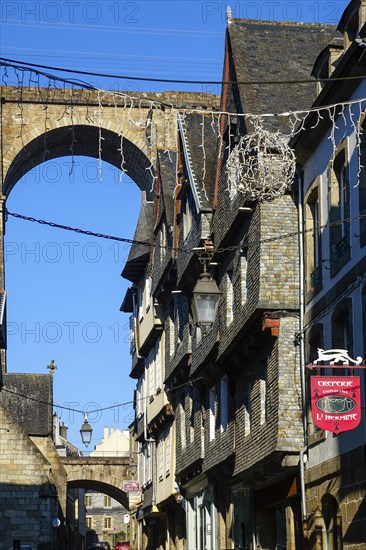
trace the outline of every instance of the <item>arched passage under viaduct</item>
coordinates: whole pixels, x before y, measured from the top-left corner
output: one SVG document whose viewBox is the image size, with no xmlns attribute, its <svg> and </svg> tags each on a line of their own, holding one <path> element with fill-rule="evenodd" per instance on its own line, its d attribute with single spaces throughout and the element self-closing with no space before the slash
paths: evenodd
<svg viewBox="0 0 366 550">
<path fill-rule="evenodd" d="M 106 494 L 120 503 L 127 509 L 129 509 L 129 503 L 128 494 L 123 489 L 123 485 L 124 481 L 135 481 L 137 476 L 136 465 L 130 463 L 129 458 L 112 457 L 108 458 L 90 457 L 62 457 L 61 461 L 65 469 L 67 476 L 67 485 L 68 489 L 75 488 L 80 488 L 88 490 L 94 490 L 98 492 Z"/>
<path fill-rule="evenodd" d="M 45 161 L 61 157 L 89 156 L 109 163 L 125 171 L 149 198 L 153 189 L 157 149 L 176 150 L 177 134 L 176 105 L 190 108 L 219 109 L 219 98 L 208 93 L 175 92 L 153 93 L 135 92 L 133 98 L 116 92 L 63 88 L 21 87 L 1 86 L 0 178 L 2 185 L 0 200 L 1 207 L 17 181 L 29 171 Z M 0 257 L 0 288 L 4 289 L 4 260 Z M 3 243 L 4 221 L 0 218 L 0 238 Z"/>
</svg>

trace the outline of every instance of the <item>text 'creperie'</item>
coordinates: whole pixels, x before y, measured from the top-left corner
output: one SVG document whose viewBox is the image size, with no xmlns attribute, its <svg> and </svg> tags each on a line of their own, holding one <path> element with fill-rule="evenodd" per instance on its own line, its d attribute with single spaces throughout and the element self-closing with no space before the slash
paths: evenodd
<svg viewBox="0 0 366 550">
<path fill-rule="evenodd" d="M 322 381 L 318 381 L 318 386 L 323 387 L 352 387 L 353 385 L 353 381 L 343 381 L 339 380 L 335 381 L 326 380 Z"/>
</svg>

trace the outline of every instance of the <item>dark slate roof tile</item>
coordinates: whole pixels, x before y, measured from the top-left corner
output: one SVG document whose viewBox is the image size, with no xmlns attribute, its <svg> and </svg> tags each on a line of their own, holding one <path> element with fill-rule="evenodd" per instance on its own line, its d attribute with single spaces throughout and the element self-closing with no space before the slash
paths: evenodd
<svg viewBox="0 0 366 550">
<path fill-rule="evenodd" d="M 183 128 L 184 136 L 188 152 L 188 157 L 185 161 L 189 163 L 194 176 L 195 181 L 190 184 L 195 185 L 201 208 L 212 208 L 212 203 L 214 194 L 218 139 L 217 130 L 217 124 L 218 116 L 214 114 L 198 113 L 186 113 L 183 119 Z"/>
<path fill-rule="evenodd" d="M 158 214 L 158 220 L 160 220 L 163 210 L 165 211 L 166 219 L 169 226 L 174 226 L 174 190 L 176 186 L 177 160 L 177 153 L 173 151 L 167 151 L 159 150 L 158 154 L 160 169 L 162 200 L 160 203 L 160 210 Z"/>
<path fill-rule="evenodd" d="M 50 374 L 8 373 L 4 375 L 4 387 L 0 394 L 0 401 L 2 405 L 14 418 L 21 426 L 28 435 L 41 436 L 52 435 L 52 413 L 53 391 L 53 376 Z"/>
<path fill-rule="evenodd" d="M 304 84 L 253 84 L 271 80 L 278 80 L 282 81 L 311 79 L 312 69 L 320 51 L 326 47 L 333 39 L 336 29 L 335 25 L 250 20 L 242 19 L 232 19 L 228 25 L 228 34 L 233 56 L 235 75 L 238 82 L 249 82 L 249 84 L 239 84 L 239 89 L 242 112 L 255 114 L 274 113 L 306 109 L 310 107 L 316 96 L 316 81 Z M 286 119 L 267 117 L 265 121 L 267 130 L 280 130 L 286 133 L 287 125 Z"/>
<path fill-rule="evenodd" d="M 149 259 L 150 251 L 150 246 L 141 244 L 133 243 L 125 266 L 122 272 L 123 277 L 135 283 L 138 282 L 144 270 Z M 143 242 L 151 243 L 153 231 L 153 202 L 147 201 L 146 198 L 146 194 L 142 191 L 142 203 L 138 220 L 133 240 Z"/>
</svg>

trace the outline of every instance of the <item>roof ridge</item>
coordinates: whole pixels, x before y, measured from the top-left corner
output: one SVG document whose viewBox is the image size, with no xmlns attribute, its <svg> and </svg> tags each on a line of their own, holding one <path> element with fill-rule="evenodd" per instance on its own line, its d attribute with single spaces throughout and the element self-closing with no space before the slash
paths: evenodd
<svg viewBox="0 0 366 550">
<path fill-rule="evenodd" d="M 288 26 L 306 26 L 318 28 L 327 27 L 336 29 L 338 25 L 327 23 L 304 22 L 298 21 L 282 21 L 270 20 L 239 18 L 231 18 L 229 26 L 230 28 L 230 24 L 239 22 L 243 23 L 256 24 L 267 24 L 275 26 L 279 25 Z"/>
</svg>

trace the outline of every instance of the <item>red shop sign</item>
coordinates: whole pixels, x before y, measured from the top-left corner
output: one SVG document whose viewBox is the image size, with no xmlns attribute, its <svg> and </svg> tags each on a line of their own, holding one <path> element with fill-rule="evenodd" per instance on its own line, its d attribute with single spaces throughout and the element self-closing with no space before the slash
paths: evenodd
<svg viewBox="0 0 366 550">
<path fill-rule="evenodd" d="M 311 376 L 311 400 L 312 416 L 314 424 L 320 429 L 338 433 L 356 428 L 360 422 L 361 414 L 360 377 L 356 376 Z"/>
</svg>

